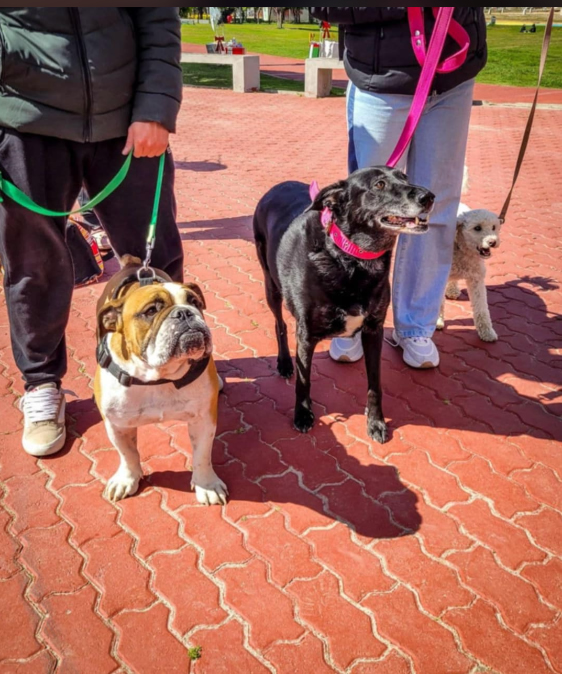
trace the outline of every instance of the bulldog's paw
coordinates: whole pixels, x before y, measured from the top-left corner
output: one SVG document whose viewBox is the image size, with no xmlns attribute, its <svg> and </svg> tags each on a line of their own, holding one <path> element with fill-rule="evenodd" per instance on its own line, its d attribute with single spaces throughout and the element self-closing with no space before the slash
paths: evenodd
<svg viewBox="0 0 562 674">
<path fill-rule="evenodd" d="M 295 429 L 301 433 L 305 434 L 309 432 L 314 426 L 315 418 L 314 413 L 310 410 L 304 407 L 301 407 L 295 410 L 294 421 L 294 425 Z"/>
<path fill-rule="evenodd" d="M 293 362 L 291 358 L 285 359 L 281 359 L 279 358 L 277 362 L 277 369 L 279 374 L 282 378 L 289 379 L 294 375 L 294 369 Z"/>
<path fill-rule="evenodd" d="M 133 495 L 137 492 L 142 473 L 136 473 L 128 469 L 120 469 L 109 479 L 104 492 L 105 497 L 110 501 L 115 502 L 127 497 Z"/>
<path fill-rule="evenodd" d="M 367 432 L 370 438 L 374 441 L 380 444 L 386 443 L 388 438 L 388 431 L 386 423 L 383 421 L 372 419 L 368 419 L 367 424 Z"/>
<path fill-rule="evenodd" d="M 478 334 L 480 339 L 485 342 L 495 342 L 498 340 L 498 336 L 492 326 L 488 326 L 484 327 L 480 327 L 478 330 Z"/>
<path fill-rule="evenodd" d="M 203 505 L 227 505 L 228 490 L 225 484 L 215 473 L 208 479 L 204 481 L 198 481 L 198 485 L 192 480 L 192 486 L 195 490 L 197 501 Z"/>
<path fill-rule="evenodd" d="M 445 321 L 443 317 L 444 316 L 439 316 L 439 317 L 436 323 L 436 329 L 439 330 L 443 330 L 445 327 Z"/>
</svg>

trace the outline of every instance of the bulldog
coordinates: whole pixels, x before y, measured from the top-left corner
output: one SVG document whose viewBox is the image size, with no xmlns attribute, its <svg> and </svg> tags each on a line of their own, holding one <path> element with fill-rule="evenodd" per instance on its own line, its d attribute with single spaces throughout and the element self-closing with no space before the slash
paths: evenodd
<svg viewBox="0 0 562 674">
<path fill-rule="evenodd" d="M 221 384 L 212 356 L 212 337 L 203 315 L 206 305 L 201 289 L 194 283 L 176 284 L 163 272 L 154 269 L 155 277 L 138 281 L 137 274 L 141 264 L 138 259 L 127 256 L 122 260 L 122 269 L 109 282 L 97 305 L 97 368 L 94 385 L 94 395 L 110 440 L 120 454 L 120 467 L 108 482 L 105 492 L 107 498 L 115 502 L 137 492 L 142 473 L 137 444 L 137 428 L 149 424 L 174 420 L 186 420 L 193 450 L 192 486 L 200 503 L 207 505 L 225 504 L 228 491 L 213 469 L 211 456 L 217 421 L 218 396 Z"/>
</svg>

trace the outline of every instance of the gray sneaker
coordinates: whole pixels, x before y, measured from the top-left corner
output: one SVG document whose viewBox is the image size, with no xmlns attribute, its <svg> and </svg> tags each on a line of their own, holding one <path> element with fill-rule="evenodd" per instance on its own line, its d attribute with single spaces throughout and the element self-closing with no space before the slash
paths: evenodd
<svg viewBox="0 0 562 674">
<path fill-rule="evenodd" d="M 363 358 L 363 352 L 361 332 L 358 332 L 354 337 L 348 338 L 333 338 L 330 345 L 329 354 L 332 359 L 337 362 L 354 363 Z"/>
<path fill-rule="evenodd" d="M 22 444 L 25 451 L 32 456 L 41 457 L 48 456 L 56 453 L 63 448 L 66 438 L 65 415 L 65 396 L 54 383 L 48 383 L 37 387 L 29 391 L 21 398 L 19 406 L 24 415 L 24 428 L 22 440 Z"/>
</svg>

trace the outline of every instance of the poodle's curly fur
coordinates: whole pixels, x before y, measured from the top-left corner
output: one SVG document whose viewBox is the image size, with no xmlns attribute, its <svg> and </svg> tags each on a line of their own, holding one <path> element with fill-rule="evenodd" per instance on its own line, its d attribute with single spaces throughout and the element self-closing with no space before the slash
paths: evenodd
<svg viewBox="0 0 562 674">
<path fill-rule="evenodd" d="M 498 338 L 492 324 L 488 306 L 486 287 L 485 283 L 486 269 L 485 261 L 491 254 L 491 249 L 499 247 L 501 223 L 497 215 L 485 209 L 469 210 L 467 206 L 461 205 L 457 221 L 457 229 L 451 271 L 445 294 L 447 299 L 458 299 L 460 292 L 458 285 L 458 280 L 465 280 L 473 309 L 475 327 L 481 340 L 488 342 L 495 342 Z M 445 324 L 444 317 L 445 298 L 443 301 L 436 329 L 443 329 Z"/>
</svg>

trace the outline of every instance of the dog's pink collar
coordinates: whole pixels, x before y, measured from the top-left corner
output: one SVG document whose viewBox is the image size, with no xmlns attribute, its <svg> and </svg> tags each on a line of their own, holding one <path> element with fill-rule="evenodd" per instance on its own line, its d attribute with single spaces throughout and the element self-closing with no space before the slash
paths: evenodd
<svg viewBox="0 0 562 674">
<path fill-rule="evenodd" d="M 334 219 L 332 211 L 327 207 L 322 210 L 321 217 L 321 222 L 327 234 L 338 248 L 344 252 L 358 259 L 365 260 L 373 260 L 382 257 L 387 251 L 374 252 L 366 251 L 349 240 L 337 225 Z M 313 181 L 310 187 L 310 195 L 312 202 L 320 192 L 319 186 L 317 181 Z"/>
</svg>

